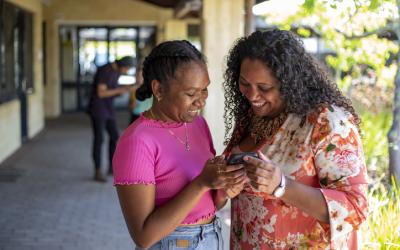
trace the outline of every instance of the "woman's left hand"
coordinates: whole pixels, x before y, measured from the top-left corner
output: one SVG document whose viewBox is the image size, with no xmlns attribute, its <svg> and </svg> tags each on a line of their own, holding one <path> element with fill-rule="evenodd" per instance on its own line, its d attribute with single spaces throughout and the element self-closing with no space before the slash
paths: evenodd
<svg viewBox="0 0 400 250">
<path fill-rule="evenodd" d="M 233 198 L 237 196 L 243 189 L 244 188 L 244 184 L 247 182 L 247 178 L 244 178 L 243 181 L 240 182 L 223 189 L 220 190 L 224 192 L 224 193 L 227 198 Z M 214 158 L 213 163 L 214 163 L 220 166 L 226 166 L 227 162 L 226 163 L 225 157 L 220 156 Z M 243 168 L 244 168 L 243 164 L 242 167 Z"/>
<path fill-rule="evenodd" d="M 268 194 L 272 194 L 279 185 L 281 181 L 282 175 L 280 168 L 263 154 L 258 150 L 259 159 L 252 157 L 247 156 L 243 158 L 246 163 L 246 168 L 247 176 L 250 180 L 250 184 L 257 190 Z"/>
</svg>

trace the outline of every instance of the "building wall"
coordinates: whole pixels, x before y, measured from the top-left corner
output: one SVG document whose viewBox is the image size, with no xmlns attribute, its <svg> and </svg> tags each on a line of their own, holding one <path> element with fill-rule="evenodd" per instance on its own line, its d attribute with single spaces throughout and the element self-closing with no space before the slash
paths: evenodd
<svg viewBox="0 0 400 250">
<path fill-rule="evenodd" d="M 60 24 L 114 25 L 137 25 L 144 24 L 157 25 L 157 41 L 159 42 L 170 39 L 185 39 L 186 28 L 185 21 L 173 19 L 173 10 L 161 8 L 136 0 L 118 0 L 118 4 L 112 1 L 104 0 L 6 0 L 32 13 L 34 25 L 33 36 L 34 49 L 33 60 L 34 84 L 34 92 L 28 96 L 28 135 L 30 139 L 44 128 L 44 116 L 57 117 L 60 113 L 60 95 L 59 47 L 58 30 Z M 218 154 L 223 150 L 223 105 L 222 76 L 225 65 L 225 57 L 234 40 L 243 35 L 243 0 L 203 0 L 203 17 L 201 21 L 203 28 L 202 47 L 207 57 L 211 81 L 210 94 L 204 114 L 209 123 Z M 0 105 L 0 156 L 0 163 L 21 145 L 20 124 L 20 104 L 18 100 L 14 100 Z M 43 57 L 42 44 L 42 21 L 46 21 L 46 76 L 42 76 L 42 64 Z M 43 88 L 43 77 L 46 77 L 47 83 Z"/>
<path fill-rule="evenodd" d="M 172 20 L 168 20 L 165 25 L 164 40 L 178 40 L 187 39 L 187 22 L 183 20 L 180 20 L 174 19 Z"/>
<path fill-rule="evenodd" d="M 204 52 L 208 60 L 208 66 L 211 82 L 209 89 L 209 95 L 206 106 L 203 113 L 209 125 L 213 138 L 215 147 L 218 155 L 224 150 L 223 142 L 225 133 L 223 115 L 224 110 L 223 77 L 223 73 L 226 67 L 226 57 L 228 52 L 235 40 L 244 35 L 244 0 L 203 0 L 203 16 L 202 20 L 203 26 L 203 44 Z"/>
<path fill-rule="evenodd" d="M 20 115 L 19 111 L 20 107 L 19 101 L 15 100 L 0 105 L 0 138 L 2 138 L 0 141 L 0 163 L 8 156 L 14 152 L 21 144 Z"/>
<path fill-rule="evenodd" d="M 141 1 L 129 0 L 119 0 L 117 5 L 115 1 L 103 0 L 49 0 L 44 2 L 43 7 L 44 19 L 46 23 L 47 61 L 47 84 L 45 90 L 45 113 L 47 117 L 57 117 L 61 111 L 60 93 L 61 89 L 59 63 L 59 42 L 58 33 L 59 25 L 63 24 L 98 25 L 137 25 L 144 24 L 157 26 L 157 42 L 167 39 L 165 34 L 170 28 L 166 26 L 167 21 L 173 18 L 173 10 L 161 8 Z M 174 27 L 173 23 L 170 27 Z"/>
<path fill-rule="evenodd" d="M 30 12 L 33 14 L 33 63 L 34 85 L 34 92 L 28 96 L 28 138 L 31 138 L 44 128 L 43 103 L 43 92 L 42 69 L 42 58 L 43 54 L 41 49 L 42 43 L 42 32 L 41 28 L 42 18 L 42 8 L 40 0 L 9 0 L 7 1 Z M 20 104 L 17 99 L 0 105 L 0 163 L 2 161 L 16 150 L 21 145 L 20 116 Z"/>
</svg>

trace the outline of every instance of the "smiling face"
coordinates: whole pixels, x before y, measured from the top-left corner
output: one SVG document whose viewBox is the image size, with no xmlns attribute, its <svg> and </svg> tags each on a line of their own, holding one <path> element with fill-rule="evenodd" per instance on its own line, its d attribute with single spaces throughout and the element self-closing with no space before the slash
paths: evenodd
<svg viewBox="0 0 400 250">
<path fill-rule="evenodd" d="M 280 114 L 284 109 L 284 101 L 281 96 L 279 88 L 280 88 L 280 84 L 272 72 L 262 61 L 255 59 L 251 59 L 245 58 L 242 62 L 240 70 L 239 89 L 242 94 L 246 97 L 250 104 L 253 111 L 256 116 L 264 116 L 272 118 Z"/>
<path fill-rule="evenodd" d="M 192 122 L 204 106 L 208 96 L 208 92 L 207 88 L 210 82 L 207 70 L 204 64 L 196 62 L 192 62 L 183 65 L 176 71 L 175 78 L 169 81 L 168 87 L 161 86 L 161 88 L 155 87 L 156 96 L 160 97 L 158 108 L 159 115 L 161 119 L 166 121 L 187 122 Z"/>
</svg>

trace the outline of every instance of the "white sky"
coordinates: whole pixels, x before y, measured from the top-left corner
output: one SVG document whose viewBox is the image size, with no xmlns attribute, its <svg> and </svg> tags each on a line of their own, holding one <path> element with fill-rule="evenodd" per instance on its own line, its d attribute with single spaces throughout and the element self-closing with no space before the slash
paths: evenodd
<svg viewBox="0 0 400 250">
<path fill-rule="evenodd" d="M 305 0 L 272 0 L 268 1 L 265 1 L 261 3 L 254 6 L 253 6 L 252 10 L 254 15 L 264 15 L 264 14 L 273 12 L 274 14 L 282 16 L 287 16 L 295 14 L 299 8 L 299 6 L 303 4 Z"/>
</svg>

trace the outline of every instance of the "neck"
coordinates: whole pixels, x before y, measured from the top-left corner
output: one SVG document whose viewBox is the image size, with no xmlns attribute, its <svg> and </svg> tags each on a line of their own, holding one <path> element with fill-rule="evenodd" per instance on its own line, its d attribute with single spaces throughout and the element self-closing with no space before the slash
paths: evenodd
<svg viewBox="0 0 400 250">
<path fill-rule="evenodd" d="M 259 118 L 268 119 L 268 120 L 272 120 L 283 115 L 286 115 L 285 109 L 283 108 L 280 109 L 273 113 L 268 115 L 263 116 L 259 116 Z"/>
<path fill-rule="evenodd" d="M 150 117 L 153 119 L 165 122 L 180 122 L 171 118 L 163 112 L 162 111 L 158 106 L 157 104 L 155 105 L 153 105 L 149 111 L 150 113 Z"/>
<path fill-rule="evenodd" d="M 279 129 L 283 124 L 286 121 L 288 114 L 283 112 L 273 118 L 263 117 L 259 117 L 255 116 L 251 118 L 250 125 L 249 130 L 250 128 L 250 136 L 255 140 L 255 144 L 257 144 L 262 141 L 268 138 L 269 138 L 277 133 Z"/>
<path fill-rule="evenodd" d="M 280 113 L 271 115 L 263 116 L 259 117 L 267 120 L 272 120 L 278 117 L 282 114 L 284 113 Z"/>
</svg>

